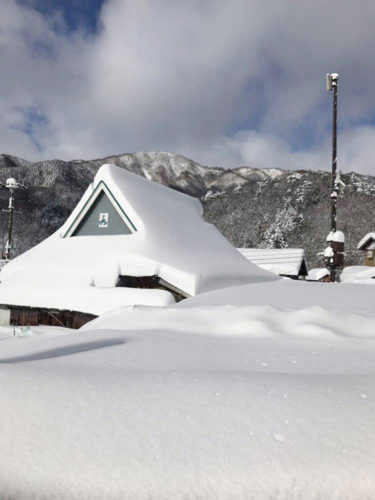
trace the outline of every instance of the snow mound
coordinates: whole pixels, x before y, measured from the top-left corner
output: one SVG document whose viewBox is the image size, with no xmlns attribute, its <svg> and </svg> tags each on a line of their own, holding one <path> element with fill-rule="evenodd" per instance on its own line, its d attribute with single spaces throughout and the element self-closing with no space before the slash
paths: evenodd
<svg viewBox="0 0 375 500">
<path fill-rule="evenodd" d="M 288 310 L 299 310 L 316 306 L 340 313 L 348 312 L 370 314 L 374 314 L 374 297 L 367 285 L 355 284 L 308 282 L 285 279 L 272 283 L 260 283 L 228 288 L 206 293 L 187 299 L 179 304 L 178 307 L 189 307 L 203 305 L 212 305 L 267 306 Z"/>
<path fill-rule="evenodd" d="M 183 307 L 179 305 L 164 309 L 136 307 L 122 310 L 94 321 L 76 333 L 36 328 L 13 334 L 1 331 L 0 374 L 6 382 L 0 391 L 1 425 L 0 483 L 2 498 L 36 498 L 86 500 L 121 498 L 130 500 L 203 498 L 209 500 L 284 498 L 291 500 L 313 500 L 320 498 L 343 500 L 360 500 L 372 497 L 375 489 L 375 369 L 374 316 L 335 313 L 319 308 L 296 311 L 283 311 L 268 307 Z"/>
<path fill-rule="evenodd" d="M 342 282 L 348 283 L 352 283 L 371 284 L 375 285 L 375 267 L 369 266 L 348 266 L 342 271 L 340 278 Z"/>
<path fill-rule="evenodd" d="M 120 308 L 93 320 L 82 327 L 81 331 L 101 330 L 152 331 L 171 331 L 183 334 L 203 334 L 213 336 L 240 336 L 260 338 L 287 336 L 292 336 L 304 338 L 320 336 L 330 338 L 334 336 L 344 337 L 371 338 L 375 339 L 375 330 L 367 315 L 353 314 L 345 314 L 334 312 L 318 306 L 294 311 L 281 310 L 270 306 L 254 306 L 242 307 L 227 305 L 211 306 L 193 306 L 160 308 L 139 306 Z M 373 317 L 375 321 L 375 310 Z"/>
</svg>

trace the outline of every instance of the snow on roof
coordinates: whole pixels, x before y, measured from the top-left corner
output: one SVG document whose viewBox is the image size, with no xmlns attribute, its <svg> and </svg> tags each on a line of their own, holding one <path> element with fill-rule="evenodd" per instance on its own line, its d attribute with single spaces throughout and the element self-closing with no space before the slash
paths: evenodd
<svg viewBox="0 0 375 500">
<path fill-rule="evenodd" d="M 334 234 L 336 234 L 332 231 L 331 230 L 327 236 L 326 241 L 328 242 L 332 242 L 334 237 Z"/>
<path fill-rule="evenodd" d="M 263 269 L 270 271 L 279 275 L 292 276 L 297 276 L 304 273 L 302 267 L 304 263 L 307 271 L 304 250 L 302 249 L 292 249 L 288 248 L 278 249 L 268 249 L 246 248 L 238 248 L 239 252 L 250 261 Z"/>
<path fill-rule="evenodd" d="M 345 236 L 343 232 L 341 231 L 336 231 L 333 235 L 333 239 L 332 241 L 336 242 L 340 242 L 344 243 L 345 241 Z"/>
<path fill-rule="evenodd" d="M 63 226 L 48 238 L 6 265 L 0 273 L 0 304 L 31 305 L 45 307 L 47 302 L 53 307 L 101 314 L 100 293 L 96 293 L 88 307 L 82 308 L 82 301 L 78 299 L 76 309 L 68 297 L 68 290 L 89 291 L 115 287 L 119 275 L 132 276 L 149 276 L 156 275 L 189 295 L 224 287 L 254 282 L 271 281 L 278 278 L 245 260 L 214 226 L 205 222 L 202 216 L 202 206 L 198 200 L 107 163 L 101 167 L 80 201 Z M 81 236 L 82 225 L 103 192 L 107 195 L 118 220 L 119 227 L 123 224 L 124 234 L 92 234 Z M 139 294 L 134 299 L 136 303 L 143 304 Z M 106 220 L 103 226 L 98 225 L 106 231 Z M 120 306 L 118 299 L 114 307 Z M 59 288 L 66 290 L 59 294 Z M 123 303 L 129 303 L 129 296 Z M 19 290 L 17 295 L 14 282 Z M 165 296 L 160 302 L 165 303 Z"/>
<path fill-rule="evenodd" d="M 326 247 L 323 254 L 325 258 L 329 258 L 334 257 L 334 252 L 332 247 L 331 246 L 327 246 L 329 247 Z"/>
<path fill-rule="evenodd" d="M 31 273 L 16 273 L 11 278 L 0 285 L 0 297 L 1 303 L 9 305 L 20 305 L 37 308 L 71 310 L 96 315 L 100 315 L 120 307 L 138 304 L 153 306 L 161 306 L 172 305 L 175 301 L 173 295 L 166 290 L 154 289 L 143 289 L 119 287 L 109 288 L 101 288 L 90 286 L 79 280 L 75 283 L 71 280 L 65 280 L 64 276 L 60 276 L 55 272 L 53 281 L 46 276 L 41 278 Z"/>
<path fill-rule="evenodd" d="M 367 244 L 371 242 L 371 240 L 375 240 L 375 232 L 370 232 L 363 237 L 358 244 L 357 249 L 360 250 L 365 250 L 367 245 Z"/>
<path fill-rule="evenodd" d="M 329 271 L 326 269 L 328 268 L 314 268 L 310 270 L 309 270 L 307 278 L 309 280 L 318 281 L 327 276 L 329 276 Z"/>
</svg>

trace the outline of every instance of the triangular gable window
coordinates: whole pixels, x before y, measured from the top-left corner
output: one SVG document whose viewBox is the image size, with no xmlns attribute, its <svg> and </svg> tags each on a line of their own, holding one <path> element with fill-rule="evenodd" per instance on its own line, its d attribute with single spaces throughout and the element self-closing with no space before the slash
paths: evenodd
<svg viewBox="0 0 375 500">
<path fill-rule="evenodd" d="M 104 182 L 101 182 L 92 194 L 89 199 L 68 230 L 64 237 L 73 236 L 93 236 L 116 235 L 122 235 L 131 234 L 137 230 L 128 217 Z"/>
</svg>

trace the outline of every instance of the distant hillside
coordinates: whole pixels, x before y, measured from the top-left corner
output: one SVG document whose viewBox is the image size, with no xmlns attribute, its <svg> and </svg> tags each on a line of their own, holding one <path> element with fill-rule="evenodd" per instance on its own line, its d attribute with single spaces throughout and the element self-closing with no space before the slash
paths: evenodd
<svg viewBox="0 0 375 500">
<path fill-rule="evenodd" d="M 322 264 L 316 254 L 323 250 L 325 238 L 329 231 L 329 174 L 325 172 L 299 171 L 285 171 L 278 169 L 260 169 L 245 167 L 230 169 L 205 167 L 181 155 L 158 152 L 145 153 L 141 152 L 92 160 L 78 160 L 67 162 L 55 160 L 34 163 L 7 155 L 0 155 L 0 182 L 11 176 L 26 185 L 27 189 L 18 191 L 16 206 L 22 213 L 15 216 L 15 253 L 23 252 L 52 233 L 64 222 L 101 165 L 106 162 L 110 162 L 137 174 L 200 198 L 204 206 L 206 219 L 216 225 L 235 246 L 270 247 L 305 247 L 309 268 Z M 375 198 L 375 178 L 352 173 L 342 177 L 347 186 L 344 195 L 338 200 L 339 226 L 347 236 L 347 264 L 359 263 L 360 256 L 356 250 L 357 243 L 366 232 L 374 230 Z M 5 239 L 7 217 L 5 213 L 0 218 L 0 235 Z M 7 208 L 7 193 L 0 189 L 0 208 Z"/>
</svg>

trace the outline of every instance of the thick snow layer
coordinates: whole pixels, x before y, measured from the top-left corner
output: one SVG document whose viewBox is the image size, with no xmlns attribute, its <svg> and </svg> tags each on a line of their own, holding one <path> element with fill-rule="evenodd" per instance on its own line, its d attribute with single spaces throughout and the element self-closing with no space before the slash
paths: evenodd
<svg viewBox="0 0 375 500">
<path fill-rule="evenodd" d="M 70 288 L 75 293 L 77 275 L 87 277 L 87 286 L 96 288 L 96 296 L 100 299 L 102 293 L 109 294 L 106 289 L 115 287 L 118 275 L 145 276 L 157 275 L 189 295 L 237 284 L 276 280 L 274 275 L 255 266 L 240 255 L 215 227 L 205 222 L 202 217 L 202 208 L 198 200 L 111 165 L 104 165 L 99 170 L 92 185 L 88 189 L 64 225 L 52 236 L 6 265 L 1 271 L 0 304 L 10 304 L 9 289 L 14 302 L 20 305 L 32 305 L 26 298 L 39 297 L 41 302 L 32 304 L 46 307 L 41 287 L 46 294 L 52 294 L 59 285 L 62 275 L 65 289 Z M 63 237 L 76 219 L 95 188 L 101 181 L 105 184 L 138 230 L 132 234 L 109 236 L 85 236 Z M 68 305 L 60 294 L 61 302 L 54 307 L 68 310 Z M 18 282 L 20 293 L 19 301 L 16 296 L 16 289 L 12 284 L 13 279 Z M 88 287 L 84 293 L 94 294 Z M 30 281 L 30 275 L 39 277 Z M 115 294 L 125 293 L 114 290 Z"/>
<path fill-rule="evenodd" d="M 363 237 L 358 244 L 357 249 L 360 250 L 364 249 L 366 247 L 367 243 L 372 242 L 370 241 L 375 240 L 375 232 L 370 232 Z"/>
<path fill-rule="evenodd" d="M 351 283 L 371 284 L 375 285 L 375 267 L 369 266 L 349 266 L 344 268 L 339 279 L 343 282 L 347 283 Z"/>
<path fill-rule="evenodd" d="M 328 339 L 335 337 L 371 338 L 375 339 L 375 332 L 372 320 L 375 320 L 375 311 L 371 314 L 346 313 L 336 312 L 320 306 L 293 310 L 280 309 L 272 306 L 201 305 L 192 304 L 184 307 L 176 306 L 160 308 L 152 308 L 143 306 L 133 307 L 123 307 L 97 318 L 83 326 L 79 331 L 106 330 L 122 330 L 126 324 L 126 329 L 133 332 L 150 330 L 162 332 L 168 330 L 184 334 L 201 334 L 203 328 L 204 334 L 216 337 L 240 337 L 245 336 L 257 338 L 274 338 L 278 336 L 309 338 L 321 337 Z"/>
<path fill-rule="evenodd" d="M 90 285 L 89 276 L 77 275 L 75 279 L 71 277 L 67 280 L 63 274 L 58 273 L 54 274 L 55 281 L 53 282 L 46 277 L 26 271 L 25 273 L 17 273 L 0 285 L 0 302 L 10 305 L 26 305 L 30 307 L 42 307 L 50 309 L 57 309 L 78 311 L 95 315 L 99 315 L 122 306 L 137 304 L 155 306 L 163 306 L 174 303 L 174 296 L 166 290 L 126 288 L 122 287 L 112 288 L 100 288 Z"/>
<path fill-rule="evenodd" d="M 334 252 L 332 247 L 330 246 L 329 246 L 325 248 L 324 253 L 324 257 L 326 258 L 330 258 L 334 256 Z"/>
<path fill-rule="evenodd" d="M 354 284 L 310 282 L 284 279 L 274 283 L 262 283 L 229 288 L 206 293 L 187 299 L 179 304 L 179 307 L 189 307 L 197 305 L 223 305 L 254 306 L 265 305 L 288 310 L 297 310 L 317 306 L 326 308 L 332 311 L 344 313 L 351 311 L 357 313 L 373 314 L 375 310 L 374 303 L 374 295 L 367 285 Z"/>
<path fill-rule="evenodd" d="M 329 275 L 329 270 L 328 272 L 327 268 L 312 268 L 314 269 L 310 269 L 308 273 L 307 279 L 312 280 L 318 281 L 324 277 Z"/>
<path fill-rule="evenodd" d="M 344 243 L 345 241 L 345 236 L 343 232 L 341 231 L 336 231 L 333 235 L 333 239 L 331 240 L 335 242 L 339 242 Z"/>
<path fill-rule="evenodd" d="M 326 239 L 327 242 L 332 242 L 333 240 L 334 234 L 336 234 L 332 231 L 331 230 Z"/>
<path fill-rule="evenodd" d="M 265 249 L 243 248 L 238 248 L 238 251 L 246 258 L 261 268 L 279 275 L 294 276 L 298 276 L 305 257 L 303 249 L 291 249 L 287 248 L 279 249 Z"/>
<path fill-rule="evenodd" d="M 106 499 L 147 500 L 151 499 L 260 500 L 268 499 L 309 500 L 323 499 L 350 500 L 372 499 L 375 489 L 375 347 L 374 314 L 335 313 L 319 306 L 290 312 L 269 306 L 251 307 L 192 305 L 197 298 L 189 299 L 190 307 L 175 306 L 164 308 L 129 307 L 95 320 L 76 333 L 47 328 L 19 329 L 14 337 L 3 328 L 0 333 L 0 375 L 3 381 L 0 397 L 0 485 L 2 498 L 32 499 Z M 353 295 L 348 285 L 341 285 L 355 306 L 362 299 Z M 298 283 L 290 282 L 298 292 Z"/>
</svg>

